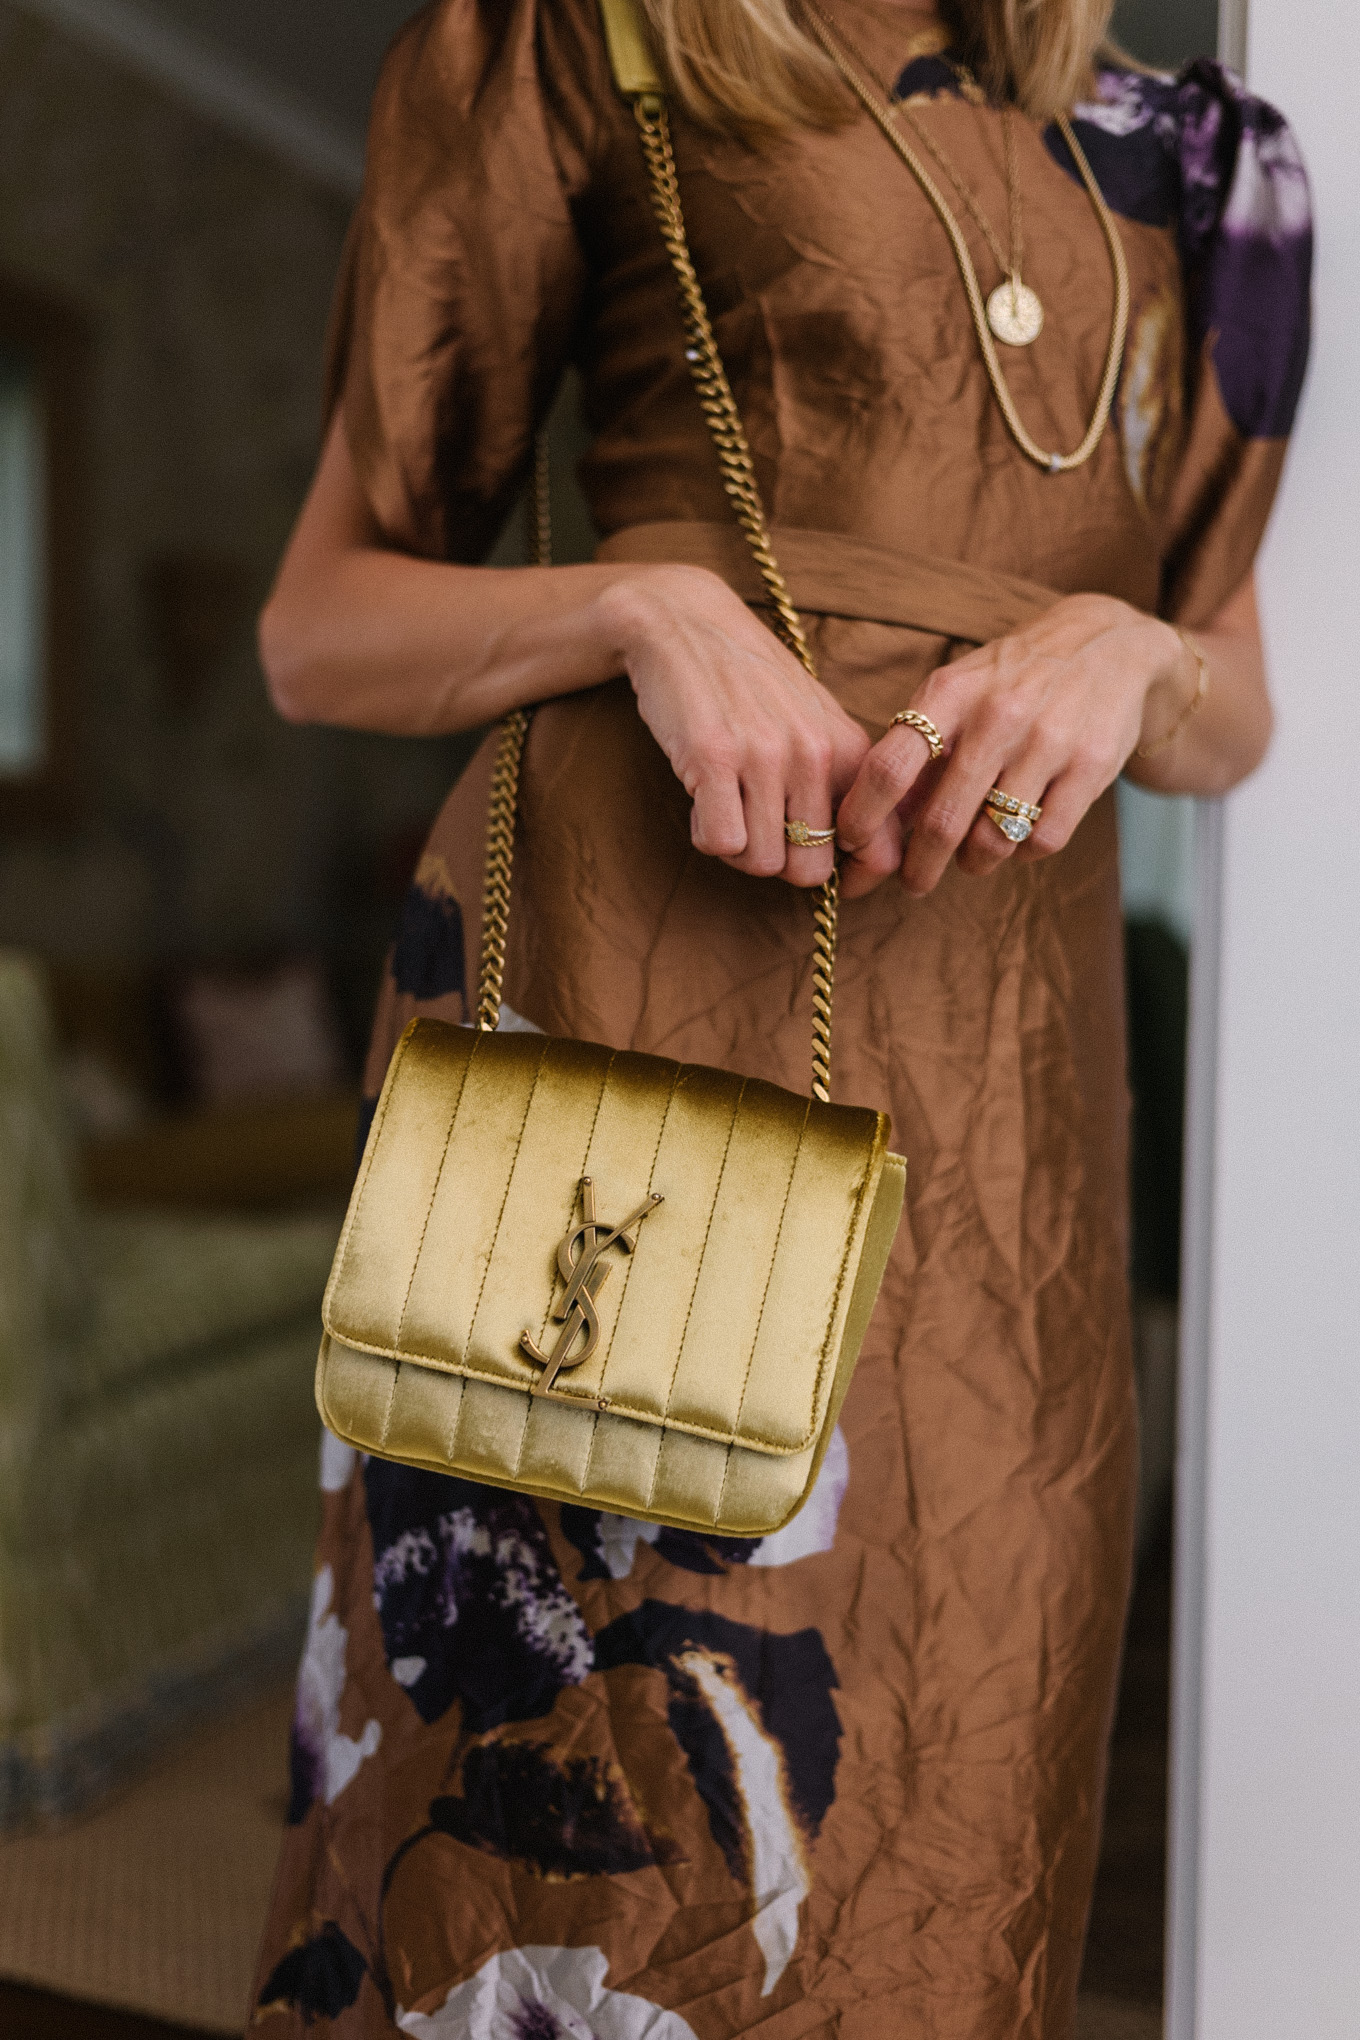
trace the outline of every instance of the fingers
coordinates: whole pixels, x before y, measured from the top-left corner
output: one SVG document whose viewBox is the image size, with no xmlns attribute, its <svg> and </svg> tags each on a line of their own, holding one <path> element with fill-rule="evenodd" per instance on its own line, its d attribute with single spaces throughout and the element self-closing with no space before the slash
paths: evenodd
<svg viewBox="0 0 1360 2040">
<path fill-rule="evenodd" d="M 986 874 L 1014 858 L 1030 863 L 1064 848 L 1091 805 L 1118 775 L 1145 716 L 1150 658 L 1161 657 L 1160 640 L 1150 648 L 1147 618 L 1105 598 L 1071 597 L 1057 603 L 1040 620 L 936 669 L 913 699 L 944 737 L 947 755 L 941 765 L 928 764 L 925 740 L 903 725 L 892 730 L 870 751 L 838 815 L 838 840 L 847 859 L 845 883 L 849 895 L 875 884 L 896 840 L 904 846 L 899 873 L 905 890 L 917 896 L 929 893 L 955 858 L 964 872 Z M 1025 840 L 1017 844 L 984 805 L 993 786 L 1043 811 Z"/>
<path fill-rule="evenodd" d="M 1019 799 L 1040 803 L 1056 760 L 1050 759 L 1012 694 L 1002 692 L 979 700 L 974 706 L 933 789 L 913 819 L 900 874 L 906 891 L 920 897 L 933 889 L 956 854 L 963 869 L 980 873 L 996 869 L 1016 848 L 983 810 L 987 793 L 997 784 Z"/>
<path fill-rule="evenodd" d="M 1161 636 L 1149 639 L 1149 620 L 1111 598 L 1065 597 L 1034 623 L 939 667 L 915 693 L 914 702 L 942 733 L 948 755 L 933 764 L 925 739 L 910 726 L 896 725 L 873 747 L 832 698 L 723 588 L 692 577 L 674 588 L 668 580 L 645 620 L 627 665 L 641 711 L 695 803 L 692 826 L 696 847 L 756 876 L 781 875 L 799 886 L 819 885 L 832 867 L 830 849 L 799 849 L 784 840 L 784 823 L 793 817 L 814 830 L 836 823 L 846 897 L 868 892 L 896 866 L 909 893 L 927 894 L 956 857 L 964 871 L 986 873 L 1014 857 L 1028 862 L 1059 850 L 1135 746 L 1146 710 L 1150 661 L 1164 658 Z M 1027 842 L 1015 846 L 983 809 L 993 785 L 1045 809 Z"/>
<path fill-rule="evenodd" d="M 1004 830 L 987 807 L 982 805 L 958 852 L 959 868 L 971 876 L 986 876 L 1019 853 L 1024 846 Z M 1044 805 L 1047 791 L 1042 770 L 1020 764 L 1014 767 L 1007 767 L 998 783 L 1006 793 L 1033 805 Z"/>
<path fill-rule="evenodd" d="M 691 787 L 691 836 L 695 849 L 703 854 L 730 861 L 742 856 L 747 849 L 748 833 L 740 782 L 734 770 L 713 769 Z"/>
<path fill-rule="evenodd" d="M 972 876 L 986 876 L 1013 858 L 1026 862 L 1040 860 L 1064 848 L 1087 811 L 1114 776 L 1085 759 L 1061 764 L 1051 745 L 1033 744 L 1013 762 L 1002 765 L 989 777 L 972 824 L 956 852 L 960 869 Z M 992 786 L 1043 810 L 1028 836 L 1017 843 L 1001 828 L 984 803 Z M 909 890 L 916 891 L 916 872 L 903 876 Z"/>
<path fill-rule="evenodd" d="M 851 853 L 844 853 L 841 866 L 841 894 L 844 899 L 853 899 L 865 895 L 898 871 L 902 861 L 904 836 L 901 818 L 895 809 L 868 843 Z"/>
<path fill-rule="evenodd" d="M 1019 744 L 1008 747 L 1008 755 L 998 758 L 995 754 L 1001 744 L 969 746 L 967 792 L 960 794 L 960 801 L 979 793 L 978 803 L 957 852 L 960 869 L 973 876 L 985 876 L 1018 854 L 1023 844 L 996 820 L 985 802 L 993 787 L 1031 806 L 1043 806 L 1057 759 L 1052 749 L 1032 731 Z M 1015 818 L 1002 816 L 1010 824 Z"/>
<path fill-rule="evenodd" d="M 784 872 L 790 850 L 783 832 L 787 809 L 786 777 L 778 762 L 757 759 L 751 763 L 743 777 L 742 792 L 747 834 L 747 846 L 743 856 L 730 860 L 738 869 L 754 877 L 776 877 Z"/>
<path fill-rule="evenodd" d="M 786 841 L 785 821 L 796 818 L 813 831 L 832 828 L 838 802 L 853 780 L 869 744 L 863 731 L 833 697 L 717 577 L 693 570 L 657 569 L 636 585 L 613 590 L 608 621 L 619 641 L 641 715 L 692 801 L 691 834 L 695 848 L 753 876 L 780 876 L 804 888 L 820 885 L 834 868 L 834 844 L 803 849 Z"/>
<path fill-rule="evenodd" d="M 863 861 L 874 841 L 884 842 L 883 831 L 913 791 L 930 761 L 930 749 L 923 735 L 907 726 L 895 725 L 867 753 L 837 815 L 838 845 L 852 860 Z"/>
<path fill-rule="evenodd" d="M 1021 861 L 1032 861 L 1052 855 L 1065 847 L 1094 802 L 1117 775 L 1094 775 L 1082 766 L 1075 766 L 1060 773 L 1049 786 L 1043 802 L 1044 811 L 1031 836 L 1016 854 Z"/>
<path fill-rule="evenodd" d="M 785 819 L 805 822 L 811 831 L 829 830 L 835 826 L 834 799 L 838 775 L 836 749 L 829 730 L 823 733 L 806 733 L 791 745 L 785 796 L 785 813 L 780 819 L 781 838 Z M 822 885 L 833 870 L 835 854 L 834 839 L 823 846 L 803 848 L 786 843 L 783 877 L 795 886 L 807 888 Z"/>
<path fill-rule="evenodd" d="M 748 746 L 740 766 L 712 758 L 692 791 L 691 839 L 702 853 L 720 857 L 745 874 L 760 877 L 780 876 L 800 887 L 818 887 L 830 875 L 834 861 L 834 843 L 813 847 L 790 845 L 785 834 L 786 820 L 801 820 L 813 832 L 833 828 L 835 781 L 849 777 L 849 768 L 836 757 L 836 746 L 827 732 L 797 727 Z"/>
<path fill-rule="evenodd" d="M 713 770 L 692 789 L 691 836 L 695 848 L 704 854 L 717 857 L 749 876 L 765 877 L 782 875 L 789 851 L 784 834 L 785 798 L 782 774 L 762 767 L 758 761 L 748 765 L 745 777 L 732 770 Z"/>
</svg>

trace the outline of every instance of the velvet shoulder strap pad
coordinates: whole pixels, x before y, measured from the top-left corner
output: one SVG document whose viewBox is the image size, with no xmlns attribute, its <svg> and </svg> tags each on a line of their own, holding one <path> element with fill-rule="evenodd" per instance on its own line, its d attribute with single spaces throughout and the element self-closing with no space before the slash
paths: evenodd
<svg viewBox="0 0 1360 2040">
<path fill-rule="evenodd" d="M 611 65 L 619 92 L 633 100 L 643 95 L 663 95 L 664 87 L 641 15 L 638 0 L 599 0 Z"/>
</svg>

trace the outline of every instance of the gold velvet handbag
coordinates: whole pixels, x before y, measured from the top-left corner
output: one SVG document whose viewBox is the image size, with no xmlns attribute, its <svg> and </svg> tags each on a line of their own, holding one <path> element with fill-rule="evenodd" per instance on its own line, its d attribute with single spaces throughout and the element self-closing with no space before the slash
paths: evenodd
<svg viewBox="0 0 1360 2040">
<path fill-rule="evenodd" d="M 529 718 L 517 711 L 504 724 L 490 802 L 477 1026 L 468 1030 L 421 1018 L 406 1029 L 386 1076 L 324 1302 L 316 1401 L 331 1432 L 368 1453 L 533 1494 L 708 1533 L 760 1537 L 787 1523 L 809 1494 L 839 1415 L 901 1216 L 907 1164 L 889 1151 L 886 1116 L 828 1102 L 837 899 L 834 875 L 817 899 L 814 972 L 812 1099 L 726 1072 L 539 1034 L 498 1033 L 520 764 Z M 632 11 L 611 0 L 604 11 L 619 84 L 634 101 L 660 223 L 680 286 L 689 355 L 730 496 L 754 554 L 783 638 L 812 671 L 809 650 L 772 553 L 745 438 L 689 258 L 663 98 L 641 37 L 626 38 Z"/>
</svg>

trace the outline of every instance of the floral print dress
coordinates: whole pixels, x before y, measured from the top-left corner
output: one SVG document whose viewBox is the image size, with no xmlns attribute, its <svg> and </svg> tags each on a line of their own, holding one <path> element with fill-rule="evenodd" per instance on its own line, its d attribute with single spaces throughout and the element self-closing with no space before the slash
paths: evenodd
<svg viewBox="0 0 1360 2040">
<path fill-rule="evenodd" d="M 795 2040 L 1063 2040 L 1072 2027 L 1130 1556 L 1135 1444 L 1126 1300 L 1125 1123 L 1117 841 L 1107 795 L 1060 856 L 909 901 L 889 886 L 843 915 L 836 1095 L 889 1108 L 910 1166 L 907 1216 L 834 1444 L 809 1504 L 781 1533 L 757 1541 L 678 1532 L 403 1468 L 325 1441 L 320 1563 L 299 1686 L 289 1827 L 255 1990 L 254 2028 L 351 2040 Z M 926 563 L 983 588 L 1101 589 L 1204 625 L 1243 582 L 1264 526 L 1307 360 L 1310 237 L 1307 186 L 1288 128 L 1214 63 L 1169 78 L 1107 65 L 1075 124 L 1126 244 L 1133 292 L 1129 345 L 1110 429 L 1086 469 L 1054 479 L 1022 460 L 995 411 L 948 246 L 917 191 L 867 120 L 755 153 L 675 119 L 692 240 L 776 531 L 859 547 L 861 596 L 804 604 L 825 680 L 873 734 L 968 630 L 913 605 Z M 728 524 L 628 112 L 613 90 L 593 0 L 440 0 L 398 39 L 378 91 L 366 184 L 337 304 L 332 379 L 364 486 L 392 545 L 433 558 L 480 558 L 523 481 L 532 435 L 567 359 L 581 367 L 595 439 L 582 476 L 606 550 Z M 526 763 L 506 1021 L 804 1083 L 809 945 L 805 900 L 692 855 L 686 806 L 621 683 L 539 709 Z M 1023 125 L 1020 156 L 1030 276 L 1048 308 L 1046 333 L 1010 370 L 1022 410 L 1063 444 L 1081 437 L 1109 331 L 1108 258 L 1061 136 Z M 370 1099 L 412 1013 L 469 1018 L 488 754 L 482 750 L 437 822 L 396 935 L 368 1073 Z M 1006 203 L 998 122 L 939 49 L 912 47 L 887 0 L 842 0 L 858 43 L 936 129 L 995 218 Z"/>
</svg>

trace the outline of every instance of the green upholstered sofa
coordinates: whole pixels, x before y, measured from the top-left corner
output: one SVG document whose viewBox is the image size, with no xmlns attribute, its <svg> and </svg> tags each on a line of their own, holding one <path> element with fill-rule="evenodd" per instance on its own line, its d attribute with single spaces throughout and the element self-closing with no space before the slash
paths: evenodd
<svg viewBox="0 0 1360 2040">
<path fill-rule="evenodd" d="M 71 1813 L 161 1744 L 174 1727 L 285 1665 L 298 1643 L 310 1578 L 319 1430 L 311 1390 L 321 1297 L 339 1223 L 333 1212 L 251 1215 L 98 1208 L 87 1201 L 63 1107 L 42 970 L 31 958 L 0 950 L 0 1831 Z"/>
</svg>

